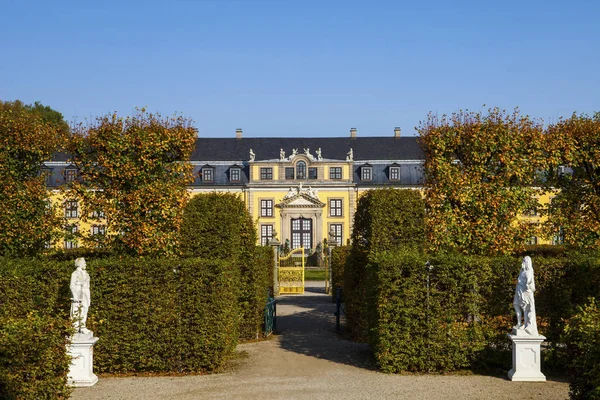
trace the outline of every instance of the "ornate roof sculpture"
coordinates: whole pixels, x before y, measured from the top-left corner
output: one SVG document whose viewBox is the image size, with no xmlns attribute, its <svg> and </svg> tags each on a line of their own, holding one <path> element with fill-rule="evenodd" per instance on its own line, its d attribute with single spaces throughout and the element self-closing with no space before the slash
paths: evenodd
<svg viewBox="0 0 600 400">
<path fill-rule="evenodd" d="M 318 196 L 318 190 L 309 187 L 305 189 L 301 183 L 296 187 L 292 186 L 281 202 L 276 205 L 276 207 L 283 208 L 288 208 L 325 207 L 325 203 L 321 202 Z"/>
</svg>

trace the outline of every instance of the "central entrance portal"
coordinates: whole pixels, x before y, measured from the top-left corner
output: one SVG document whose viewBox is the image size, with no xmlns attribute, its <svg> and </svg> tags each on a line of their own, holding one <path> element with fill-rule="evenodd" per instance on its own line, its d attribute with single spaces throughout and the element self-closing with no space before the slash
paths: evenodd
<svg viewBox="0 0 600 400">
<path fill-rule="evenodd" d="M 312 219 L 303 218 L 291 219 L 291 230 L 292 242 L 291 240 L 292 249 L 294 249 L 302 247 L 306 249 L 312 249 Z"/>
</svg>

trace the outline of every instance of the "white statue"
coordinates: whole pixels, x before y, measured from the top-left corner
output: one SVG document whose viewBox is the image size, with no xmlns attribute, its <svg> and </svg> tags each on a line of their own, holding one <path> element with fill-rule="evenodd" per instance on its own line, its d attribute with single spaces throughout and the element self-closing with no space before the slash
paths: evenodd
<svg viewBox="0 0 600 400">
<path fill-rule="evenodd" d="M 91 303 L 90 288 L 90 277 L 86 270 L 86 263 L 84 258 L 77 258 L 75 261 L 76 270 L 71 274 L 70 288 L 72 295 L 72 302 L 70 315 L 74 326 L 78 333 L 88 334 L 91 333 L 86 327 L 87 314 Z"/>
<path fill-rule="evenodd" d="M 318 198 L 318 190 L 316 189 L 312 189 L 309 185 L 307 192 L 307 193 L 310 197 L 317 198 Z"/>
<path fill-rule="evenodd" d="M 293 188 L 295 187 L 291 187 L 290 189 L 284 197 L 284 199 L 292 197 L 296 195 L 297 194 L 296 189 Z"/>
<path fill-rule="evenodd" d="M 346 161 L 353 161 L 353 150 L 351 147 L 349 151 L 347 154 Z"/>
<path fill-rule="evenodd" d="M 322 160 L 322 155 L 321 148 L 319 148 L 316 150 L 317 160 L 320 161 Z"/>
<path fill-rule="evenodd" d="M 281 147 L 280 152 L 280 161 L 284 161 L 285 159 L 285 152 Z"/>
<path fill-rule="evenodd" d="M 297 155 L 298 153 L 298 149 L 293 149 L 292 152 L 292 157 Z"/>
<path fill-rule="evenodd" d="M 519 330 L 524 330 L 527 334 L 537 336 L 538 334 L 537 328 L 534 295 L 535 290 L 534 273 L 530 256 L 525 256 L 522 261 L 522 265 L 515 291 L 513 303 L 516 312 L 517 320 L 517 325 L 514 327 Z"/>
<path fill-rule="evenodd" d="M 248 161 L 254 161 L 255 159 L 255 154 L 251 148 L 249 151 L 250 156 L 250 160 Z"/>
</svg>

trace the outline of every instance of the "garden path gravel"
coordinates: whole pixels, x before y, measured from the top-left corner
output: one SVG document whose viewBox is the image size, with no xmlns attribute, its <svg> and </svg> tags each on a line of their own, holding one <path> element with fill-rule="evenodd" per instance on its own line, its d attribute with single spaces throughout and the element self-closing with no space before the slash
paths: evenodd
<svg viewBox="0 0 600 400">
<path fill-rule="evenodd" d="M 376 372 L 367 346 L 342 339 L 335 331 L 334 305 L 324 291 L 322 283 L 307 282 L 307 292 L 303 295 L 278 297 L 277 335 L 265 341 L 239 345 L 237 350 L 247 354 L 232 371 L 220 374 L 197 376 L 165 377 L 101 377 L 96 385 L 89 388 L 78 388 L 73 391 L 72 400 L 116 399 L 286 399 L 344 399 L 412 399 L 416 400 L 455 399 L 542 399 L 547 400 L 568 399 L 568 383 L 550 379 L 546 382 L 512 382 L 503 377 L 476 375 L 393 375 Z"/>
</svg>

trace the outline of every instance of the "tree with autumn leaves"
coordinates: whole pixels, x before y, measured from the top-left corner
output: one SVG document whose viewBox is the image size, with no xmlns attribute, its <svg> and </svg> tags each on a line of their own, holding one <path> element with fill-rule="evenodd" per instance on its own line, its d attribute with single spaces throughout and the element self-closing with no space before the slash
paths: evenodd
<svg viewBox="0 0 600 400">
<path fill-rule="evenodd" d="M 518 220 L 517 216 L 538 206 L 535 196 L 538 192 L 540 173 L 545 167 L 545 158 L 543 148 L 543 127 L 541 123 L 520 114 L 517 108 L 512 114 L 494 107 L 485 113 L 466 111 L 460 111 L 449 116 L 429 114 L 427 120 L 417 128 L 425 155 L 425 198 L 427 210 L 428 241 L 433 249 L 453 248 L 466 253 L 507 253 L 525 246 L 527 238 L 537 233 L 534 225 Z"/>
<path fill-rule="evenodd" d="M 548 128 L 547 140 L 548 158 L 549 165 L 547 187 L 554 192 L 554 196 L 546 212 L 548 219 L 545 225 L 545 231 L 548 236 L 560 237 L 566 244 L 578 247 L 600 249 L 600 113 L 596 112 L 593 117 L 582 115 L 573 114 L 570 118 L 562 120 Z"/>
<path fill-rule="evenodd" d="M 68 149 L 79 172 L 79 178 L 69 186 L 68 197 L 80 199 L 82 220 L 105 225 L 107 229 L 105 234 L 89 238 L 90 245 L 102 245 L 116 252 L 140 256 L 149 255 L 173 255 L 177 253 L 177 239 L 182 220 L 183 210 L 188 198 L 187 187 L 192 177 L 192 168 L 189 159 L 194 148 L 197 131 L 188 119 L 179 116 L 167 118 L 141 110 L 131 117 L 123 118 L 115 114 L 100 117 L 90 126 L 80 125 L 74 128 Z"/>
<path fill-rule="evenodd" d="M 58 234 L 61 223 L 54 212 L 49 200 L 49 194 L 46 189 L 43 163 L 51 158 L 52 154 L 58 150 L 60 144 L 65 137 L 67 127 L 59 113 L 38 103 L 32 107 L 19 101 L 9 102 L 0 102 L 0 203 L 2 207 L 0 214 L 0 255 L 20 256 L 37 254 Z"/>
</svg>

